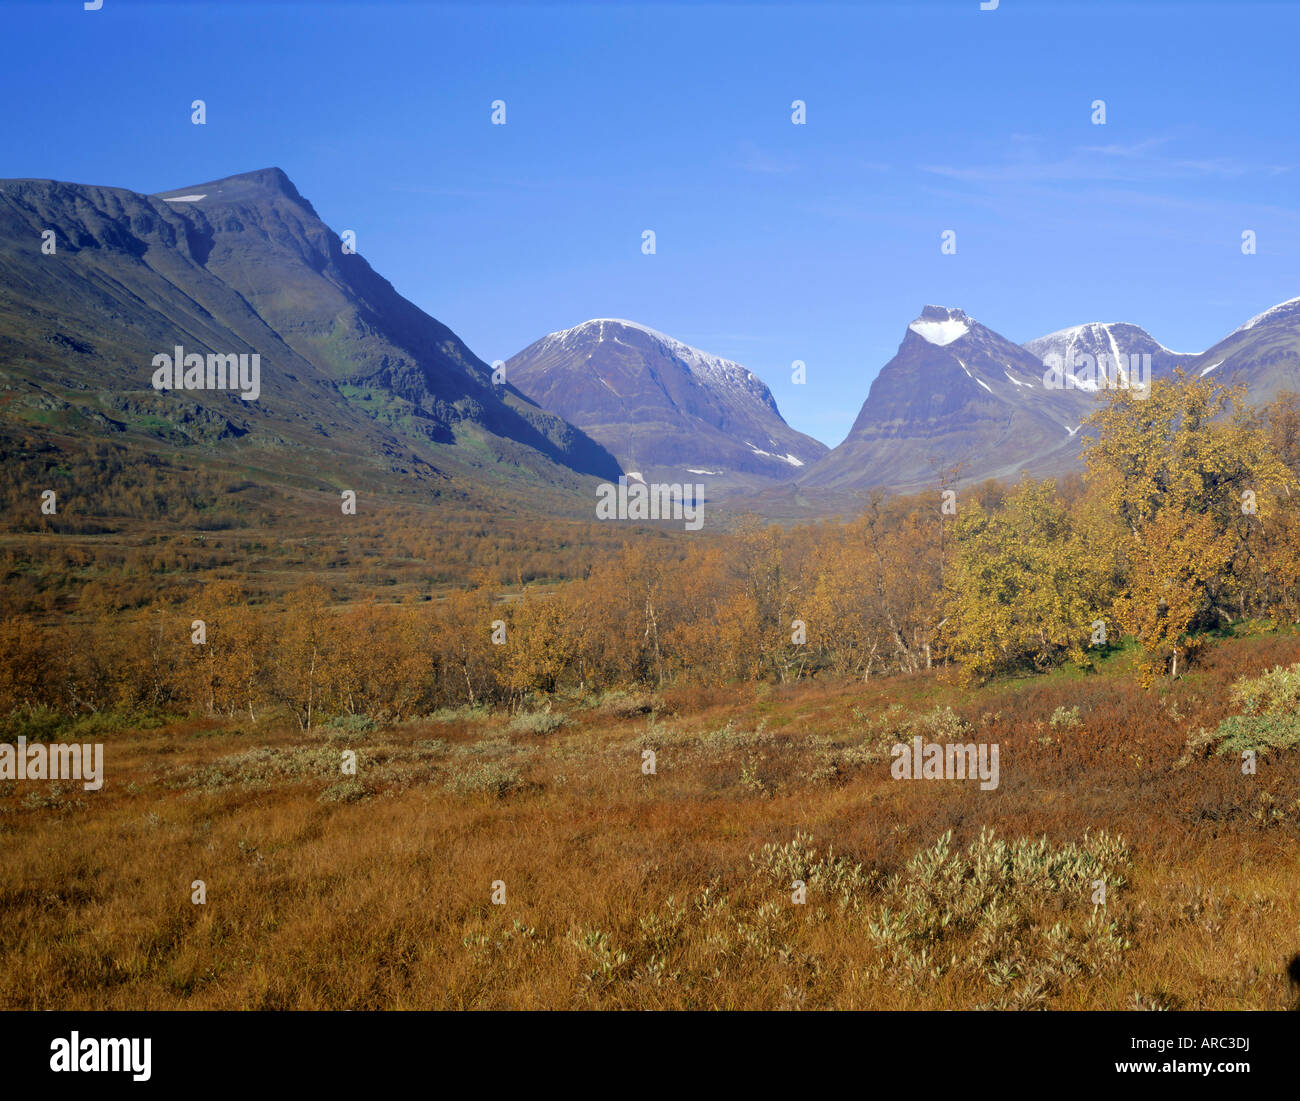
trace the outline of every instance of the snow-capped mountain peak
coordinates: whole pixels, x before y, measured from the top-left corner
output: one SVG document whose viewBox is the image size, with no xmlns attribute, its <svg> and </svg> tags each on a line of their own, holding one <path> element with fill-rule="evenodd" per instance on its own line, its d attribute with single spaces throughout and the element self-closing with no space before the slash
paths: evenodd
<svg viewBox="0 0 1300 1101">
<path fill-rule="evenodd" d="M 713 476 L 738 485 L 788 479 L 792 470 L 817 461 L 828 449 L 786 425 L 766 384 L 743 365 L 703 351 L 651 327 L 625 319 L 597 318 L 548 334 L 506 362 L 506 378 L 531 399 L 602 441 L 626 469 L 631 465 L 651 480 L 676 480 L 702 470 L 716 472 Z"/>
<path fill-rule="evenodd" d="M 1065 328 L 1027 342 L 1023 346 L 1034 355 L 1043 356 L 1053 352 L 1061 354 L 1086 352 L 1095 356 L 1099 354 L 1120 355 L 1161 352 L 1171 355 L 1191 355 L 1197 353 L 1178 353 L 1164 346 L 1139 326 L 1125 322 L 1095 322 Z"/>
<path fill-rule="evenodd" d="M 1043 364 L 1032 354 L 957 308 L 929 305 L 908 325 L 895 356 L 879 370 L 850 433 L 834 451 L 804 472 L 799 484 L 815 488 L 842 488 L 889 484 L 912 487 L 931 484 L 939 467 L 964 464 L 1009 477 L 1050 455 L 1050 463 L 1067 465 L 1072 429 L 1086 417 L 1096 399 L 1076 389 L 1046 387 Z"/>
<path fill-rule="evenodd" d="M 736 389 L 765 400 L 770 400 L 768 389 L 754 374 L 742 365 L 696 348 L 653 328 L 630 320 L 613 318 L 596 318 L 550 334 L 543 339 L 543 347 L 608 340 L 626 344 L 622 338 L 631 330 L 647 336 L 662 346 L 665 352 L 687 366 L 693 375 L 709 386 Z"/>
<path fill-rule="evenodd" d="M 1176 361 L 1193 357 L 1197 353 L 1179 353 L 1165 347 L 1139 326 L 1125 322 L 1095 322 L 1065 328 L 1025 343 L 1023 348 L 1045 365 L 1054 359 L 1067 374 L 1073 375 L 1077 368 L 1083 368 L 1085 378 L 1077 384 L 1083 389 L 1096 389 L 1087 380 L 1096 369 L 1116 370 L 1122 383 L 1127 384 L 1129 374 L 1135 363 L 1139 374 L 1162 376 L 1176 365 Z"/>
</svg>

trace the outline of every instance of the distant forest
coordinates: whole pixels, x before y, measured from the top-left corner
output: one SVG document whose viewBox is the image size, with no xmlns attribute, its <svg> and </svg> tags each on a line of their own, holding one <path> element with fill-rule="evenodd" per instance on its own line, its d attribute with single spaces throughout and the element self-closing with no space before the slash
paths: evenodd
<svg viewBox="0 0 1300 1101">
<path fill-rule="evenodd" d="M 1089 663 L 1125 639 L 1138 648 L 1143 683 L 1184 671 L 1213 632 L 1245 619 L 1300 620 L 1300 397 L 1284 394 L 1264 409 L 1248 408 L 1242 392 L 1180 374 L 1154 383 L 1148 398 L 1116 390 L 1090 419 L 1082 473 L 1063 479 L 936 489 L 911 496 L 870 495 L 856 517 L 782 527 L 752 517 L 694 536 L 583 521 L 503 515 L 486 519 L 448 503 L 435 512 L 412 505 L 377 506 L 347 529 L 288 498 L 279 504 L 304 534 L 284 537 L 266 490 L 194 471 L 99 444 L 59 475 L 86 500 L 112 496 L 113 508 L 97 518 L 43 520 L 31 504 L 53 475 L 48 455 L 13 461 L 0 505 L 28 529 L 7 537 L 0 552 L 5 605 L 0 623 L 0 714 L 78 714 L 116 709 L 173 708 L 254 719 L 269 709 L 291 712 L 305 729 L 338 714 L 398 721 L 447 707 L 535 703 L 550 695 L 625 687 L 907 674 L 940 664 L 967 681 Z"/>
</svg>

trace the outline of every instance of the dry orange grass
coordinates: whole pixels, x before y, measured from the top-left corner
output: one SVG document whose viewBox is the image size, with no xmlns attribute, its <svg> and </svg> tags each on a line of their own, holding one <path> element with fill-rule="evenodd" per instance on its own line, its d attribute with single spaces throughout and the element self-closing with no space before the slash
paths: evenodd
<svg viewBox="0 0 1300 1101">
<path fill-rule="evenodd" d="M 11 1009 L 316 1008 L 1287 1008 L 1286 964 L 1300 946 L 1300 764 L 1295 753 L 1262 761 L 1257 777 L 1242 777 L 1238 762 L 1212 757 L 1175 769 L 1189 731 L 1226 715 L 1233 677 L 1297 658 L 1297 640 L 1274 637 L 1221 644 L 1192 676 L 1163 691 L 1141 692 L 1126 676 L 1056 677 L 968 692 L 931 677 L 762 691 L 667 692 L 648 716 L 632 704 L 564 705 L 565 724 L 539 734 L 501 714 L 303 735 L 288 724 L 190 724 L 116 737 L 106 747 L 106 786 L 90 794 L 76 784 L 0 783 L 0 1006 Z M 1107 905 L 1094 908 L 1088 871 L 1021 890 L 1009 857 L 986 873 L 986 895 L 970 894 L 977 875 L 961 856 L 987 826 L 1008 841 L 1046 836 L 1051 853 L 1104 832 L 1127 841 L 1127 858 L 1109 863 Z M 1001 784 L 892 781 L 887 746 L 923 714 L 936 730 L 958 718 L 970 724 L 960 739 L 1001 744 Z M 953 860 L 931 881 L 907 863 L 951 829 Z M 785 846 L 810 834 L 815 855 L 786 847 L 791 864 L 764 871 L 763 845 Z M 807 867 L 808 904 L 794 905 L 784 871 Z M 333 764 L 351 747 L 361 763 L 354 783 Z M 657 752 L 657 775 L 642 775 L 642 749 Z M 206 882 L 207 904 L 190 902 L 194 879 Z M 489 900 L 496 880 L 505 881 L 506 905 Z M 1050 717 L 1077 705 L 1078 724 Z"/>
</svg>

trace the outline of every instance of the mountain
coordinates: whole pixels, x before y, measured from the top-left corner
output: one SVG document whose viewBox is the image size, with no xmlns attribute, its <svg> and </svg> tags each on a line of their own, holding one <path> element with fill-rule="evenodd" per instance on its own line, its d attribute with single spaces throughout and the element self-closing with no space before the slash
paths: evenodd
<svg viewBox="0 0 1300 1101">
<path fill-rule="evenodd" d="M 77 447 L 108 438 L 321 488 L 384 479 L 403 492 L 474 491 L 536 501 L 539 486 L 567 493 L 588 513 L 587 478 L 613 479 L 622 469 L 653 481 L 704 481 L 712 490 L 763 495 L 790 516 L 873 485 L 905 489 L 932 484 L 940 470 L 961 463 L 963 479 L 1059 473 L 1078 465 L 1079 425 L 1097 403 L 1089 388 L 1045 388 L 1044 360 L 1058 354 L 1068 364 L 1149 353 L 1157 378 L 1182 364 L 1199 376 L 1246 384 L 1254 403 L 1300 385 L 1300 298 L 1267 309 L 1200 355 L 1172 353 L 1135 324 L 1078 325 L 1018 346 L 957 309 L 929 305 L 907 328 L 896 355 L 880 371 L 848 437 L 833 451 L 786 425 L 768 388 L 750 370 L 632 322 L 602 318 L 547 335 L 509 360 L 504 386 L 453 331 L 408 301 L 330 229 L 282 171 L 271 168 L 155 194 L 45 180 L 0 180 L 0 457 L 24 457 Z M 156 360 L 179 348 L 202 357 L 259 357 L 260 383 L 249 401 L 232 389 L 155 389 Z"/>
<path fill-rule="evenodd" d="M 452 331 L 405 299 L 331 230 L 280 168 L 271 168 L 152 195 L 116 188 L 36 180 L 0 180 L 0 388 L 0 432 L 101 434 L 203 453 L 241 454 L 249 462 L 310 477 L 366 471 L 437 478 L 482 477 L 572 483 L 580 475 L 617 476 L 615 459 L 578 430 L 509 387 L 493 386 L 490 370 Z M 260 394 L 248 401 L 229 389 L 154 389 L 154 359 L 179 347 L 187 354 L 260 356 Z"/>
<path fill-rule="evenodd" d="M 788 480 L 826 454 L 826 446 L 786 425 L 767 386 L 745 367 L 699 350 L 645 326 L 624 320 L 597 319 L 546 335 L 505 362 L 506 379 L 534 401 L 577 426 L 613 453 L 626 471 L 639 473 L 646 481 L 701 481 L 716 488 Z"/>
<path fill-rule="evenodd" d="M 1078 427 L 1094 405 L 1094 398 L 1080 389 L 1050 389 L 1045 386 L 1042 359 L 966 315 L 961 309 L 929 305 L 907 328 L 896 355 L 881 369 L 847 438 L 797 480 L 801 488 L 839 490 L 875 487 L 916 488 L 935 483 L 940 471 L 961 463 L 961 479 L 1012 478 L 1024 469 L 1036 474 L 1063 472 L 1078 460 Z"/>
<path fill-rule="evenodd" d="M 1141 327 L 1128 323 L 1090 323 L 1061 330 L 1025 343 L 1023 347 L 1045 365 L 1053 355 L 1059 357 L 1064 369 L 1072 374 L 1080 370 L 1079 380 L 1083 389 L 1097 389 L 1097 379 L 1090 376 L 1090 368 L 1105 363 L 1109 372 L 1118 358 L 1121 380 L 1130 375 L 1131 356 L 1150 356 L 1149 368 L 1145 360 L 1138 361 L 1135 371 L 1139 382 L 1143 372 L 1149 370 L 1151 377 L 1165 377 L 1178 364 L 1193 358 L 1196 353 L 1177 353 L 1163 346 Z"/>
<path fill-rule="evenodd" d="M 1300 298 L 1293 298 L 1270 308 L 1250 319 L 1214 346 L 1189 361 L 1188 372 L 1197 377 L 1209 376 L 1225 384 L 1245 384 L 1251 404 L 1264 404 L 1281 391 L 1300 392 Z"/>
</svg>

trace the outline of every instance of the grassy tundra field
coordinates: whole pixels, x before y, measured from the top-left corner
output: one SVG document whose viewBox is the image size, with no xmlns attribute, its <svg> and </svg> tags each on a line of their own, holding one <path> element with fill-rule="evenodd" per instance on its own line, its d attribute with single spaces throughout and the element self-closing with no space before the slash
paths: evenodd
<svg viewBox="0 0 1300 1101">
<path fill-rule="evenodd" d="M 109 783 L 92 793 L 76 783 L 0 781 L 0 1003 L 4 1009 L 913 1008 L 1286 1009 L 1293 1001 L 1286 970 L 1300 943 L 1300 761 L 1284 694 L 1232 689 L 1236 682 L 1300 660 L 1300 636 L 1259 633 L 1215 641 L 1187 675 L 1146 690 L 1135 683 L 1131 649 L 1112 653 L 1092 675 L 1068 671 L 964 689 L 938 671 L 907 677 L 558 696 L 540 712 L 460 708 L 392 724 L 342 718 L 306 732 L 281 719 L 81 719 L 56 739 L 104 742 Z M 999 744 L 1000 783 L 892 779 L 890 746 L 928 740 Z M 1241 738 L 1261 746 L 1255 775 L 1242 774 Z M 347 750 L 356 754 L 356 776 L 340 772 Z"/>
</svg>

